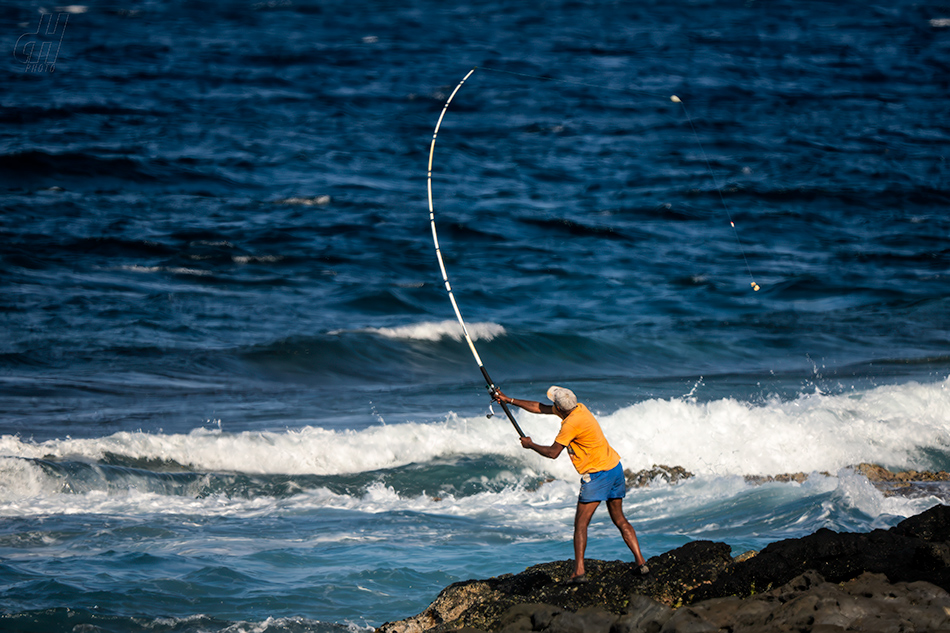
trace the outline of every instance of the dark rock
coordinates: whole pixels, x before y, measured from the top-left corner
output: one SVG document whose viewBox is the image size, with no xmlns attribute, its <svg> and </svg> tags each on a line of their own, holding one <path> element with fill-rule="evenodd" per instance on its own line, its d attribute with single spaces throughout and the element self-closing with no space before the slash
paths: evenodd
<svg viewBox="0 0 950 633">
<path fill-rule="evenodd" d="M 580 609 L 577 613 L 563 612 L 553 619 L 549 626 L 544 630 L 548 633 L 605 633 L 609 631 L 614 623 L 618 620 L 619 616 L 611 613 L 598 606 Z"/>
<path fill-rule="evenodd" d="M 866 534 L 838 533 L 825 529 L 800 539 L 790 539 L 771 544 L 754 556 L 731 559 L 728 545 L 704 541 L 693 542 L 648 560 L 652 574 L 643 578 L 633 563 L 588 561 L 588 582 L 581 584 L 565 583 L 573 569 L 572 560 L 536 565 L 519 574 L 456 583 L 446 588 L 424 612 L 409 619 L 382 625 L 377 633 L 439 633 L 464 630 L 515 633 L 668 633 L 694 631 L 938 631 L 950 628 L 950 506 L 937 506 L 888 530 L 876 530 Z"/>
<path fill-rule="evenodd" d="M 732 564 L 729 545 L 705 541 L 695 541 L 675 550 L 650 559 L 648 563 L 652 573 L 645 577 L 640 575 L 635 564 L 625 562 L 588 560 L 586 565 L 588 582 L 577 584 L 566 583 L 573 570 L 573 561 L 561 561 L 534 566 L 516 575 L 509 574 L 485 580 L 473 580 L 456 583 L 443 590 L 432 604 L 422 613 L 409 619 L 381 625 L 379 633 L 411 633 L 453 631 L 466 626 L 495 632 L 507 626 L 521 627 L 512 608 L 518 605 L 542 603 L 556 609 L 576 613 L 587 607 L 597 606 L 616 616 L 626 613 L 632 593 L 641 594 L 670 605 L 680 604 L 684 595 L 700 585 L 711 582 L 723 570 Z M 567 620 L 560 626 L 569 626 Z"/>
<path fill-rule="evenodd" d="M 687 602 L 730 596 L 746 597 L 784 585 L 809 570 L 815 570 L 830 582 L 846 582 L 865 572 L 885 574 L 891 582 L 924 580 L 950 590 L 950 544 L 929 539 L 947 539 L 950 508 L 937 506 L 919 516 L 906 520 L 891 530 L 876 530 L 866 534 L 838 533 L 825 529 L 799 539 L 789 539 L 769 545 L 752 558 L 732 565 L 714 580 L 686 597 Z M 929 538 L 918 538 L 918 534 Z"/>
<path fill-rule="evenodd" d="M 926 541 L 946 543 L 950 541 L 950 506 L 938 505 L 923 513 L 906 519 L 889 531 L 904 536 L 921 539 Z"/>
<path fill-rule="evenodd" d="M 540 608 L 533 610 L 531 617 L 532 629 L 535 630 L 542 630 L 548 627 L 556 616 L 563 612 L 562 610 L 551 605 L 541 605 Z"/>
<path fill-rule="evenodd" d="M 810 572 L 780 588 L 747 600 L 740 600 L 741 605 L 738 610 L 726 613 L 715 611 L 715 601 L 699 603 L 690 608 L 705 609 L 707 618 L 715 624 L 730 626 L 734 632 L 770 630 L 775 631 L 825 630 L 872 631 L 934 631 L 950 628 L 950 594 L 936 586 L 925 583 L 890 583 L 885 576 L 865 573 L 853 580 L 840 584 L 828 582 L 815 572 Z"/>
<path fill-rule="evenodd" d="M 505 613 L 499 622 L 499 630 L 505 633 L 526 633 L 535 630 L 535 613 L 539 613 L 538 620 L 546 629 L 554 615 L 561 613 L 561 610 L 548 605 L 538 604 L 518 604 Z M 546 619 L 541 614 L 547 614 Z"/>
<path fill-rule="evenodd" d="M 632 595 L 627 613 L 617 616 L 599 607 L 584 608 L 576 613 L 557 610 L 548 605 L 520 605 L 511 609 L 502 620 L 503 626 L 498 630 L 504 633 L 699 633 L 726 631 L 733 633 L 862 631 L 872 633 L 923 631 L 950 631 L 950 594 L 929 583 L 890 583 L 885 576 L 866 573 L 846 583 L 829 583 L 814 571 L 810 571 L 780 588 L 745 599 L 734 597 L 712 599 L 674 609 L 641 595 Z"/>
<path fill-rule="evenodd" d="M 674 611 L 671 607 L 639 594 L 633 594 L 630 599 L 627 613 L 619 618 L 610 629 L 609 633 L 658 633 L 673 615 Z"/>
</svg>

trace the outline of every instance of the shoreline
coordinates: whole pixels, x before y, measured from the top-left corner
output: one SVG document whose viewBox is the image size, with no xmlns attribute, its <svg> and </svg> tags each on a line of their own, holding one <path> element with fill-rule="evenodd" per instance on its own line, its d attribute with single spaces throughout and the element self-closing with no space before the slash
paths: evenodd
<svg viewBox="0 0 950 633">
<path fill-rule="evenodd" d="M 569 560 L 538 564 L 519 573 L 455 583 L 445 588 L 423 613 L 379 626 L 375 633 L 522 632 L 619 633 L 697 631 L 786 631 L 808 630 L 837 631 L 950 631 L 950 506 L 939 504 L 886 530 L 864 533 L 834 532 L 825 528 L 804 537 L 775 542 L 758 551 L 733 557 L 728 544 L 697 540 L 647 560 L 652 573 L 641 578 L 630 562 L 589 560 L 589 581 L 581 584 L 567 583 L 574 562 Z M 875 465 L 854 467 L 885 493 L 906 495 L 940 486 L 938 497 L 946 502 L 947 474 L 893 473 Z"/>
<path fill-rule="evenodd" d="M 869 482 L 886 496 L 898 496 L 915 497 L 928 494 L 950 503 L 950 473 L 943 471 L 892 471 L 877 464 L 861 463 L 846 467 L 867 478 Z M 680 466 L 670 466 L 654 464 L 651 468 L 638 471 L 624 470 L 625 477 L 628 488 L 637 488 L 648 487 L 655 483 L 674 485 L 696 475 Z M 772 475 L 745 475 L 744 480 L 750 484 L 757 485 L 776 482 L 783 483 L 803 483 L 809 479 L 809 473 L 797 472 Z M 821 475 L 832 476 L 827 471 Z"/>
</svg>

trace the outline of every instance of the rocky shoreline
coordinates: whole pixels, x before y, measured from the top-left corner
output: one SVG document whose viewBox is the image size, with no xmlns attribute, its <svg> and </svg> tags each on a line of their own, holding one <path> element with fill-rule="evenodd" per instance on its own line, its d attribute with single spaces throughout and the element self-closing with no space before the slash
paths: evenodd
<svg viewBox="0 0 950 633">
<path fill-rule="evenodd" d="M 715 631 L 870 631 L 950 631 L 950 506 L 938 505 L 891 528 L 864 533 L 838 533 L 824 529 L 806 537 L 775 542 L 760 551 L 733 558 L 728 544 L 698 540 L 648 560 L 651 573 L 643 578 L 631 563 L 616 561 L 588 561 L 588 581 L 579 585 L 568 583 L 573 561 L 559 561 L 533 566 L 520 573 L 456 583 L 444 589 L 425 611 L 407 619 L 382 625 L 376 633 L 521 632 L 572 633 L 661 633 Z"/>
<path fill-rule="evenodd" d="M 943 471 L 918 471 L 914 470 L 893 472 L 879 465 L 866 463 L 862 463 L 849 468 L 855 472 L 867 478 L 869 482 L 888 496 L 899 495 L 911 497 L 933 495 L 944 501 L 950 501 L 950 473 Z M 674 484 L 693 477 L 694 474 L 679 466 L 654 465 L 650 468 L 634 472 L 626 469 L 624 473 L 628 488 L 638 488 L 647 487 L 657 483 Z M 787 483 L 791 482 L 802 483 L 809 478 L 809 473 L 797 472 L 774 475 L 746 475 L 743 479 L 752 484 L 759 485 L 772 482 Z M 827 472 L 819 474 L 830 476 Z"/>
</svg>

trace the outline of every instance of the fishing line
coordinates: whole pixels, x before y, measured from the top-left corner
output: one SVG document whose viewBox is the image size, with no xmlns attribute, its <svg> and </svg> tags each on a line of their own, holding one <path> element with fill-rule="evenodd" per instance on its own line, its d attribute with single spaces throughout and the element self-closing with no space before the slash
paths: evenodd
<svg viewBox="0 0 950 633">
<path fill-rule="evenodd" d="M 467 344 L 485 380 L 488 391 L 493 395 L 497 390 L 480 357 L 461 313 L 448 277 L 439 243 L 435 220 L 432 187 L 432 172 L 435 146 L 441 125 L 451 103 L 461 88 L 478 67 L 474 67 L 466 74 L 449 95 L 437 120 L 430 145 L 427 175 L 427 188 L 430 226 L 434 246 L 445 288 Z M 669 100 L 681 106 L 703 156 L 704 160 L 736 238 L 737 244 L 745 262 L 751 280 L 751 286 L 755 292 L 760 289 L 753 276 L 734 222 L 694 125 L 685 105 L 679 97 L 672 95 Z M 484 70 L 527 78 L 577 85 L 603 90 L 621 90 L 605 86 L 483 67 Z M 498 401 L 507 416 L 521 438 L 525 435 L 508 408 L 506 403 Z M 662 96 L 657 93 L 626 87 L 625 92 L 634 92 L 657 97 Z"/>
<path fill-rule="evenodd" d="M 687 111 L 685 105 L 678 96 L 673 95 L 669 98 L 675 103 L 679 103 L 682 108 L 702 154 L 708 171 L 713 182 L 724 210 L 729 220 L 731 226 L 740 252 L 747 269 L 750 278 L 753 291 L 759 291 L 760 287 L 756 282 L 741 242 L 738 232 L 719 185 L 692 120 Z"/>
<path fill-rule="evenodd" d="M 750 285 L 754 291 L 760 291 L 760 286 L 756 282 L 750 266 L 736 226 L 712 167 L 691 117 L 688 112 L 685 104 L 676 94 L 669 97 L 672 102 L 680 105 L 687 120 L 701 153 L 708 172 L 713 183 L 724 211 L 728 219 L 735 238 L 737 247 L 742 257 L 750 279 Z M 621 91 L 627 93 L 632 93 L 661 98 L 667 98 L 667 94 L 629 87 L 619 88 L 608 86 L 531 74 L 482 66 L 477 68 L 492 72 L 530 79 L 561 83 L 592 88 L 599 90 Z"/>
</svg>

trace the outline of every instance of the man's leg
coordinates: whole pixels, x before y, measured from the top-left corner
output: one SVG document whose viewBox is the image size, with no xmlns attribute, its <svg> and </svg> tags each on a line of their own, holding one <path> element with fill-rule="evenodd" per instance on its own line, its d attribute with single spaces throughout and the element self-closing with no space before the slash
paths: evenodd
<svg viewBox="0 0 950 633">
<path fill-rule="evenodd" d="M 624 541 L 634 556 L 638 566 L 642 565 L 646 562 L 640 550 L 635 530 L 623 514 L 621 498 L 614 498 L 607 501 L 607 507 L 611 519 L 620 531 Z M 575 529 L 575 540 L 576 538 L 576 527 Z"/>
<path fill-rule="evenodd" d="M 599 501 L 589 502 L 586 503 L 578 501 L 575 517 L 574 526 L 574 535 L 573 539 L 575 558 L 575 568 L 573 578 L 579 577 L 585 575 L 584 558 L 586 548 L 588 527 L 594 513 L 599 504 Z"/>
</svg>

